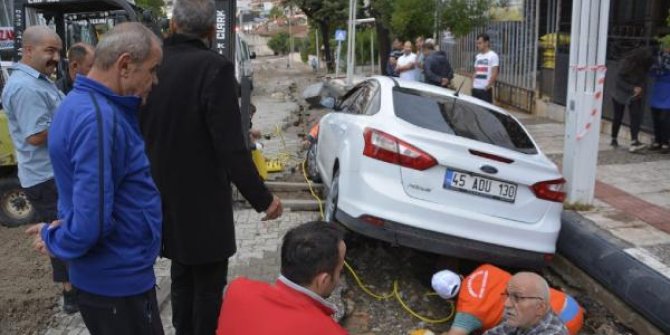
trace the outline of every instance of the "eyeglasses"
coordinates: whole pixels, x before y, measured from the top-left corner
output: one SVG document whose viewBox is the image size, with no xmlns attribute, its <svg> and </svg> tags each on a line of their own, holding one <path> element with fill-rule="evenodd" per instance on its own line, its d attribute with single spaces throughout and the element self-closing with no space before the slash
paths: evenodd
<svg viewBox="0 0 670 335">
<path fill-rule="evenodd" d="M 533 299 L 544 300 L 544 299 L 540 297 L 530 296 L 522 296 L 513 293 L 511 294 L 508 292 L 503 292 L 502 294 L 501 292 L 501 297 L 504 301 L 505 300 L 509 298 L 512 303 L 517 305 L 520 301 L 529 299 Z"/>
</svg>

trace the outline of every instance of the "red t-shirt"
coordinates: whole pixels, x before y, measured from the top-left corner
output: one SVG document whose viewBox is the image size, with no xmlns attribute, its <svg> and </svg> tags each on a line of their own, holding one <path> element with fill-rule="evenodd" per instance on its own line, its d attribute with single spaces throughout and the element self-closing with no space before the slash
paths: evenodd
<svg viewBox="0 0 670 335">
<path fill-rule="evenodd" d="M 287 335 L 344 335 L 348 334 L 342 327 L 331 318 L 334 310 L 304 293 L 293 289 L 278 279 L 274 285 L 245 278 L 238 278 L 229 285 L 224 298 L 218 323 L 217 335 L 237 335 L 260 334 Z"/>
</svg>

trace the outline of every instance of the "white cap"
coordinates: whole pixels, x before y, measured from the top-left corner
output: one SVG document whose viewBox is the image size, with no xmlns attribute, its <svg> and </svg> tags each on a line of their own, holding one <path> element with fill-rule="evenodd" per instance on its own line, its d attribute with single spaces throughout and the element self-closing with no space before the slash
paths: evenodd
<svg viewBox="0 0 670 335">
<path fill-rule="evenodd" d="M 444 299 L 451 299 L 455 297 L 458 293 L 460 289 L 461 281 L 459 275 L 451 271 L 447 270 L 443 270 L 434 274 L 432 278 L 431 283 L 432 287 L 438 295 Z"/>
</svg>

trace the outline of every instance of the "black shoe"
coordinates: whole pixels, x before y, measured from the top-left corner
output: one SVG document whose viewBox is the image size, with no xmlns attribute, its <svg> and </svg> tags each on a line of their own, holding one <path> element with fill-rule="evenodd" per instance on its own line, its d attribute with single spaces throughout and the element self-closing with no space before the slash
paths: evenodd
<svg viewBox="0 0 670 335">
<path fill-rule="evenodd" d="M 619 145 L 617 140 L 616 139 L 612 139 L 610 144 L 612 147 L 617 148 Z"/>
<path fill-rule="evenodd" d="M 75 289 L 71 289 L 70 291 L 63 291 L 63 311 L 67 314 L 73 314 L 79 311 L 77 300 L 77 295 Z"/>
<path fill-rule="evenodd" d="M 662 149 L 662 145 L 660 143 L 656 142 L 655 142 L 651 144 L 649 148 L 650 151 L 658 151 Z"/>
<path fill-rule="evenodd" d="M 635 141 L 631 143 L 629 147 L 629 152 L 633 153 L 638 152 L 646 148 L 646 144 L 644 144 L 638 141 Z"/>
</svg>

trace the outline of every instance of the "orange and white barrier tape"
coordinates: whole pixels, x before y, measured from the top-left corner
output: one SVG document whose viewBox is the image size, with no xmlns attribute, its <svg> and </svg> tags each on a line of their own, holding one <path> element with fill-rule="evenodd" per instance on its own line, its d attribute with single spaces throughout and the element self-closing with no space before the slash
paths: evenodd
<svg viewBox="0 0 670 335">
<path fill-rule="evenodd" d="M 601 114 L 603 93 L 604 91 L 604 86 L 607 69 L 606 65 L 595 65 L 591 66 L 581 65 L 573 65 L 571 67 L 573 71 L 580 72 L 596 72 L 597 78 L 593 102 L 594 106 L 592 106 L 588 120 L 577 135 L 575 139 L 580 140 L 593 128 L 593 124 L 599 120 Z"/>
</svg>

